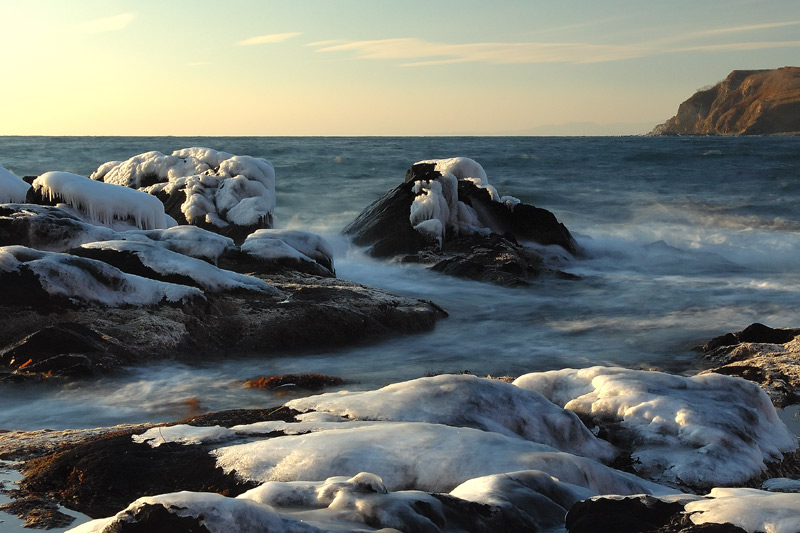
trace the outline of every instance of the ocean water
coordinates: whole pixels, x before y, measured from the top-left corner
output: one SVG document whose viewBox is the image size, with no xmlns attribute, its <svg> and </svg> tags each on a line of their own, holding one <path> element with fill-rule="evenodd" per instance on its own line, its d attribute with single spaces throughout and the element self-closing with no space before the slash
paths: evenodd
<svg viewBox="0 0 800 533">
<path fill-rule="evenodd" d="M 798 327 L 800 320 L 800 137 L 706 138 L 585 137 L 348 138 L 0 137 L 0 164 L 20 176 L 63 170 L 88 175 L 101 164 L 152 150 L 166 152 L 195 145 L 266 158 L 276 167 L 276 226 L 320 232 L 334 244 L 337 275 L 404 295 L 434 300 L 451 314 L 429 333 L 395 338 L 345 349 L 288 356 L 268 350 L 189 365 L 171 361 L 123 370 L 98 380 L 61 385 L 5 385 L 0 388 L 0 429 L 92 427 L 127 422 L 172 420 L 210 410 L 274 406 L 299 394 L 288 389 L 277 393 L 243 388 L 242 382 L 255 376 L 316 371 L 346 378 L 348 389 L 366 389 L 429 374 L 467 371 L 480 375 L 520 375 L 527 372 L 603 364 L 692 374 L 703 366 L 695 347 L 713 337 L 758 321 L 774 327 Z M 553 266 L 581 276 L 576 282 L 542 277 L 529 287 L 509 289 L 442 276 L 415 265 L 400 265 L 370 259 L 338 233 L 367 205 L 403 181 L 405 170 L 418 160 L 467 155 L 480 163 L 499 192 L 552 211 L 572 232 L 584 251 L 579 258 L 568 258 L 554 250 L 544 250 Z"/>
</svg>

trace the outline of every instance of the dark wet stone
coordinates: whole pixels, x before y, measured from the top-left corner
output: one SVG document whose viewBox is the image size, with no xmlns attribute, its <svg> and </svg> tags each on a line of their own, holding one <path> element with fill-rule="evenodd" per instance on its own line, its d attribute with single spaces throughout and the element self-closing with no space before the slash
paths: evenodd
<svg viewBox="0 0 800 533">
<path fill-rule="evenodd" d="M 721 347 L 731 346 L 745 342 L 752 343 L 760 343 L 783 344 L 791 341 L 800 333 L 800 329 L 784 328 L 772 328 L 760 323 L 753 323 L 741 331 L 727 334 L 714 338 L 702 346 L 703 352 L 708 352 Z"/>
<path fill-rule="evenodd" d="M 189 516 L 179 516 L 163 505 L 157 504 L 144 504 L 133 512 L 126 512 L 127 516 L 123 519 L 115 521 L 106 529 L 107 533 L 210 533 L 199 517 Z M 176 511 L 181 509 L 171 508 Z"/>
<path fill-rule="evenodd" d="M 405 181 L 369 206 L 342 231 L 350 236 L 355 244 L 368 247 L 368 253 L 373 256 L 432 265 L 433 270 L 455 276 L 509 286 L 526 285 L 528 281 L 542 273 L 556 271 L 544 267 L 542 256 L 518 243 L 531 242 L 540 245 L 558 245 L 570 254 L 577 254 L 577 245 L 566 227 L 549 211 L 522 203 L 515 205 L 493 201 L 488 191 L 467 180 L 458 181 L 458 199 L 474 209 L 482 226 L 491 230 L 492 235 L 478 234 L 456 236 L 451 230 L 441 244 L 414 229 L 409 218 L 411 206 L 416 195 L 413 190 L 416 181 L 437 179 L 441 177 L 434 164 L 422 163 L 413 166 L 407 171 Z"/>
<path fill-rule="evenodd" d="M 0 350 L 0 365 L 8 368 L 19 374 L 42 374 L 66 376 L 86 376 L 117 365 L 120 360 L 133 358 L 124 348 L 107 337 L 85 325 L 69 322 L 63 322 L 56 325 L 43 328 L 5 347 Z"/>
<path fill-rule="evenodd" d="M 745 530 L 731 524 L 710 524 L 696 525 L 692 523 L 688 515 L 684 514 L 684 504 L 676 502 L 666 502 L 651 496 L 634 496 L 621 498 L 612 498 L 600 497 L 575 503 L 569 510 L 566 517 L 566 529 L 568 533 L 744 533 Z"/>
</svg>

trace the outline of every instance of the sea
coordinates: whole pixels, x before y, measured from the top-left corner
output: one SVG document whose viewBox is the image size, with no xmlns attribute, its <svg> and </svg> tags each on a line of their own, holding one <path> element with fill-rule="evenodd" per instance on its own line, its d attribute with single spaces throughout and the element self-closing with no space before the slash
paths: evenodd
<svg viewBox="0 0 800 533">
<path fill-rule="evenodd" d="M 177 149 L 197 146 L 268 159 L 276 169 L 277 206 L 274 218 L 277 227 L 308 230 L 326 236 L 334 249 L 337 276 L 406 296 L 434 301 L 449 313 L 431 332 L 395 337 L 336 350 L 315 350 L 303 355 L 278 353 L 269 346 L 252 353 L 233 353 L 192 364 L 172 360 L 126 368 L 101 378 L 67 383 L 3 384 L 0 388 L 0 430 L 86 428 L 126 423 L 170 421 L 209 411 L 275 406 L 304 393 L 288 387 L 272 392 L 244 387 L 244 382 L 254 377 L 293 373 L 319 373 L 342 377 L 350 390 L 372 389 L 394 382 L 446 372 L 468 372 L 482 376 L 514 376 L 553 369 L 613 365 L 692 375 L 706 366 L 697 347 L 712 338 L 760 322 L 773 327 L 800 327 L 800 137 L 630 137 L 0 137 L 0 164 L 21 177 L 58 169 L 87 176 L 103 163 L 154 150 L 167 154 Z M 572 232 L 582 251 L 575 259 L 552 249 L 543 250 L 551 266 L 580 277 L 574 281 L 546 275 L 519 289 L 447 277 L 418 266 L 372 259 L 340 233 L 365 207 L 402 182 L 406 170 L 418 160 L 466 156 L 480 163 L 498 192 L 551 211 Z"/>
</svg>

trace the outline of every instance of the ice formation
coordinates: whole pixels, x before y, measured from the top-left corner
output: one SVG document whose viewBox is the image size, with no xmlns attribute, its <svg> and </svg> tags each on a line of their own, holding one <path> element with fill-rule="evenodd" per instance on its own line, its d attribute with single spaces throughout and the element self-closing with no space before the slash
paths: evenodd
<svg viewBox="0 0 800 533">
<path fill-rule="evenodd" d="M 800 529 L 800 494 L 776 493 L 746 488 L 714 488 L 706 498 L 694 501 L 685 505 L 685 510 L 694 524 L 717 523 L 730 523 L 749 532 L 786 533 L 797 533 Z"/>
<path fill-rule="evenodd" d="M 190 445 L 225 440 L 235 436 L 235 432 L 229 429 L 219 426 L 203 427 L 197 427 L 184 424 L 179 424 L 172 426 L 155 427 L 148 429 L 144 434 L 132 436 L 133 441 L 139 443 L 146 443 L 155 448 L 166 443 L 177 443 L 185 445 Z"/>
<path fill-rule="evenodd" d="M 421 161 L 415 164 L 433 164 L 436 171 L 441 172 L 441 177 L 431 180 L 417 180 L 412 189 L 416 196 L 411 206 L 409 219 L 413 227 L 418 231 L 429 236 L 441 245 L 448 233 L 458 234 L 490 233 L 490 229 L 483 225 L 474 209 L 458 199 L 458 180 L 470 181 L 477 186 L 488 190 L 493 200 L 504 201 L 508 198 L 500 198 L 494 187 L 490 185 L 484 169 L 474 160 L 464 157 Z M 511 201 L 519 201 L 508 196 Z"/>
<path fill-rule="evenodd" d="M 144 230 L 119 233 L 114 238 L 128 240 L 145 240 L 149 242 L 154 242 L 172 251 L 216 264 L 221 256 L 227 251 L 234 247 L 234 242 L 231 238 L 223 236 L 195 226 L 187 225 L 180 225 L 161 230 Z"/>
<path fill-rule="evenodd" d="M 333 251 L 329 243 L 319 235 L 305 231 L 281 229 L 259 229 L 249 235 L 241 246 L 242 251 L 254 257 L 267 261 L 287 258 L 310 262 L 315 262 L 329 269 L 333 274 Z"/>
<path fill-rule="evenodd" d="M 10 245 L 21 245 L 47 251 L 66 251 L 83 243 L 112 239 L 118 234 L 108 227 L 88 223 L 82 218 L 68 212 L 60 207 L 31 204 L 6 204 L 4 212 L 0 217 L 5 226 L 15 228 L 3 240 L 3 244 Z"/>
<path fill-rule="evenodd" d="M 113 307 L 125 305 L 155 305 L 163 300 L 174 302 L 196 298 L 203 298 L 202 292 L 196 288 L 153 280 L 125 273 L 103 262 L 63 253 L 41 251 L 21 246 L 0 247 L 0 275 L 11 275 L 29 272 L 33 274 L 45 292 L 50 295 L 102 304 Z"/>
<path fill-rule="evenodd" d="M 26 195 L 30 185 L 17 176 L 6 169 L 0 163 L 0 204 L 7 203 L 23 203 L 26 199 Z"/>
<path fill-rule="evenodd" d="M 501 381 L 481 378 L 475 376 L 446 374 L 398 383 L 373 391 L 351 393 L 346 391 L 324 394 L 290 401 L 285 405 L 300 411 L 323 411 L 358 420 L 384 420 L 434 423 L 475 428 L 524 438 L 531 441 L 548 445 L 559 450 L 608 462 L 617 454 L 612 445 L 595 437 L 574 414 L 555 405 L 538 393 L 522 389 Z"/>
<path fill-rule="evenodd" d="M 570 507 L 576 502 L 598 495 L 595 491 L 574 484 L 563 482 L 541 471 L 534 470 L 509 472 L 476 478 L 466 481 L 451 491 L 450 495 L 466 500 L 525 513 L 544 530 L 563 530 L 564 519 Z"/>
<path fill-rule="evenodd" d="M 156 198 L 142 192 L 108 183 L 98 182 L 69 172 L 47 172 L 34 180 L 33 188 L 51 201 L 57 198 L 83 212 L 92 219 L 109 226 L 116 220 L 132 220 L 138 228 L 144 229 L 167 228 L 171 221 L 165 216 L 163 204 Z"/>
<path fill-rule="evenodd" d="M 301 435 L 279 437 L 218 448 L 212 452 L 217 458 L 217 464 L 227 472 L 234 471 L 245 479 L 256 481 L 319 481 L 337 475 L 354 475 L 364 470 L 380 476 L 389 490 L 415 489 L 436 492 L 449 491 L 466 480 L 481 476 L 510 471 L 534 469 L 544 471 L 562 481 L 577 484 L 598 492 L 626 494 L 669 492 L 665 488 L 605 466 L 594 460 L 558 451 L 548 446 L 501 434 L 468 428 L 458 428 L 436 424 L 409 422 L 382 422 L 377 424 L 347 429 L 334 429 Z"/>
<path fill-rule="evenodd" d="M 782 459 L 782 452 L 794 451 L 798 445 L 797 440 L 779 418 L 767 395 L 755 384 L 745 380 L 716 374 L 699 375 L 687 378 L 663 373 L 604 367 L 594 367 L 580 370 L 568 369 L 523 375 L 514 382 L 516 386 L 539 392 L 556 404 L 582 415 L 590 415 L 602 422 L 609 422 L 625 433 L 622 438 L 633 446 L 632 454 L 638 472 L 657 481 L 703 486 L 741 483 L 758 474 L 765 468 L 765 463 Z"/>
<path fill-rule="evenodd" d="M 83 244 L 80 248 L 88 250 L 96 249 L 101 250 L 111 250 L 122 253 L 134 254 L 144 266 L 163 276 L 178 275 L 191 279 L 193 284 L 201 289 L 216 292 L 235 289 L 255 290 L 265 292 L 277 292 L 272 286 L 258 278 L 218 268 L 204 261 L 175 252 L 151 242 L 146 242 L 126 240 L 113 240 Z"/>
<path fill-rule="evenodd" d="M 204 222 L 221 228 L 230 223 L 242 226 L 256 225 L 265 220 L 270 224 L 275 206 L 275 175 L 273 166 L 266 160 L 249 156 L 239 156 L 206 148 L 186 148 L 167 155 L 154 151 L 140 154 L 122 162 L 114 161 L 103 164 L 91 175 L 92 179 L 142 190 L 151 194 L 165 193 L 172 194 L 180 190 L 185 192 L 186 198 L 180 208 L 188 223 Z"/>
</svg>

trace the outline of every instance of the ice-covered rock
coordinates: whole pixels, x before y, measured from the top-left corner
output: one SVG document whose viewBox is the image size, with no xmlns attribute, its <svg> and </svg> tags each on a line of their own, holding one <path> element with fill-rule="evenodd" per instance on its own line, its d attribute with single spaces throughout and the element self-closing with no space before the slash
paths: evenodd
<svg viewBox="0 0 800 533">
<path fill-rule="evenodd" d="M 481 378 L 475 376 L 446 374 L 393 384 L 375 391 L 357 392 L 342 391 L 293 400 L 287 403 L 288 407 L 301 411 L 322 411 L 357 420 L 385 420 L 415 422 L 425 422 L 480 429 L 523 438 L 531 441 L 548 445 L 556 449 L 609 462 L 616 454 L 613 446 L 596 438 L 574 414 L 555 405 L 540 394 L 522 389 L 501 381 Z"/>
<path fill-rule="evenodd" d="M 662 373 L 603 367 L 593 367 L 579 370 L 573 369 L 527 374 L 514 381 L 517 386 L 539 392 L 553 402 L 597 423 L 606 430 L 611 441 L 630 450 L 636 471 L 656 481 L 702 487 L 742 483 L 763 471 L 766 463 L 781 460 L 784 453 L 798 448 L 797 440 L 779 418 L 767 395 L 757 385 L 741 379 L 713 374 L 684 377 Z"/>
<path fill-rule="evenodd" d="M 38 303 L 53 304 L 59 299 L 112 306 L 135 305 L 139 306 L 154 305 L 162 301 L 175 302 L 204 297 L 202 292 L 196 288 L 153 280 L 125 273 L 114 267 L 103 262 L 63 253 L 41 251 L 21 246 L 0 247 L 0 284 L 4 289 L 0 294 L 0 303 L 7 304 L 25 302 L 29 305 Z"/>
<path fill-rule="evenodd" d="M 234 248 L 234 241 L 230 238 L 205 230 L 196 226 L 182 225 L 160 230 L 146 230 L 121 232 L 113 238 L 125 240 L 140 240 L 144 239 L 160 244 L 168 249 L 181 254 L 210 262 L 216 264 L 222 255 Z M 99 240 L 113 240 L 111 239 L 95 239 Z"/>
<path fill-rule="evenodd" d="M 20 203 L 25 202 L 27 192 L 30 187 L 30 185 L 14 174 L 6 169 L 0 163 L 0 204 L 7 203 Z"/>
<path fill-rule="evenodd" d="M 597 492 L 574 484 L 563 482 L 541 471 L 535 470 L 516 471 L 470 479 L 451 491 L 450 495 L 463 499 L 518 512 L 522 512 L 543 530 L 561 530 L 568 510 L 577 502 L 597 495 Z"/>
<path fill-rule="evenodd" d="M 157 198 L 141 192 L 109 183 L 98 182 L 82 176 L 66 172 L 47 172 L 34 180 L 32 186 L 34 191 L 49 201 L 61 201 L 84 213 L 89 217 L 107 226 L 111 226 L 115 220 L 129 220 L 142 229 L 165 228 L 175 224 L 165 214 L 163 205 Z"/>
<path fill-rule="evenodd" d="M 329 243 L 319 235 L 305 231 L 281 229 L 260 229 L 247 236 L 241 247 L 242 252 L 255 259 L 268 265 L 289 265 L 295 267 L 302 263 L 317 265 L 323 268 L 332 276 L 335 272 L 333 262 L 333 251 Z"/>
<path fill-rule="evenodd" d="M 777 493 L 745 488 L 714 488 L 706 498 L 687 503 L 685 509 L 694 524 L 716 524 L 730 523 L 752 533 L 760 532 L 779 533 L 795 533 L 800 531 L 800 494 Z"/>
<path fill-rule="evenodd" d="M 568 230 L 549 211 L 519 202 L 516 198 L 500 197 L 488 181 L 485 171 L 476 161 L 466 158 L 416 162 L 406 174 L 405 182 L 389 192 L 369 206 L 342 231 L 358 245 L 367 246 L 370 255 L 432 265 L 432 269 L 457 276 L 506 285 L 523 285 L 540 274 L 554 271 L 544 264 L 544 257 L 536 250 L 542 246 L 557 248 L 567 257 L 577 252 L 577 245 Z"/>
<path fill-rule="evenodd" d="M 276 290 L 262 279 L 218 268 L 210 263 L 172 251 L 153 242 L 125 240 L 113 240 L 85 244 L 72 251 L 73 254 L 98 260 L 114 266 L 123 271 L 153 279 L 197 287 L 204 291 L 218 292 L 236 290 L 251 290 L 276 293 Z"/>
<path fill-rule="evenodd" d="M 146 443 L 155 448 L 167 443 L 176 443 L 184 445 L 189 445 L 222 441 L 235 437 L 235 432 L 230 429 L 219 426 L 200 427 L 184 424 L 170 426 L 161 426 L 152 428 L 139 435 L 133 435 L 132 440 L 137 443 Z"/>
<path fill-rule="evenodd" d="M 362 471 L 368 471 L 380 476 L 389 490 L 411 489 L 438 492 L 449 491 L 468 479 L 502 472 L 522 470 L 541 470 L 563 481 L 582 486 L 601 493 L 630 494 L 634 493 L 669 492 L 665 488 L 605 466 L 594 460 L 558 451 L 548 446 L 501 434 L 468 428 L 459 428 L 435 424 L 408 422 L 383 422 L 378 424 L 346 429 L 332 429 L 303 435 L 279 437 L 219 448 L 213 451 L 219 465 L 227 472 L 235 472 L 244 479 L 263 482 L 304 480 L 317 481 L 338 475 L 352 476 Z"/>
<path fill-rule="evenodd" d="M 30 204 L 5 204 L 0 207 L 0 246 L 20 245 L 46 251 L 62 252 L 85 243 L 112 239 L 117 237 L 116 232 L 107 227 L 89 223 L 59 207 Z"/>
<path fill-rule="evenodd" d="M 229 226 L 245 228 L 244 235 L 259 227 L 270 227 L 275 206 L 275 175 L 273 166 L 266 160 L 249 156 L 240 156 L 205 148 L 185 148 L 168 155 L 153 151 L 137 155 L 123 162 L 114 161 L 103 164 L 91 175 L 92 179 L 138 189 L 158 197 L 166 204 L 168 214 L 182 223 L 196 224 L 218 232 Z"/>
</svg>

